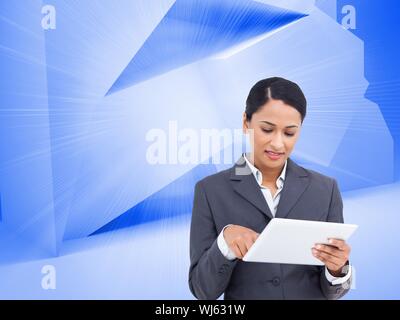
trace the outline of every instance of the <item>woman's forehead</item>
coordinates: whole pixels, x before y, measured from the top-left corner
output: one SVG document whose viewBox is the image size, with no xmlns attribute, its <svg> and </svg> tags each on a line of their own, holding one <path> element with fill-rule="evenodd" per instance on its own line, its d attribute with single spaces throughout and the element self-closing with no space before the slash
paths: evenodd
<svg viewBox="0 0 400 320">
<path fill-rule="evenodd" d="M 263 106 L 253 115 L 257 121 L 270 121 L 268 122 L 278 121 L 281 123 L 293 122 L 300 123 L 301 121 L 301 115 L 296 109 L 280 100 L 271 100 Z"/>
</svg>

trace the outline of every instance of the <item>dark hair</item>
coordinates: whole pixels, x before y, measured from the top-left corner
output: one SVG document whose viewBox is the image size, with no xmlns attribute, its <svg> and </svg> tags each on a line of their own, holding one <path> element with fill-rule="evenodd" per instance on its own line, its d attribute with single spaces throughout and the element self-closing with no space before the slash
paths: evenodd
<svg viewBox="0 0 400 320">
<path fill-rule="evenodd" d="M 272 77 L 258 81 L 251 89 L 247 98 L 245 111 L 247 120 L 250 121 L 253 114 L 259 110 L 264 105 L 268 102 L 270 98 L 278 100 L 282 100 L 285 104 L 289 105 L 296 109 L 301 115 L 302 123 L 306 115 L 306 106 L 307 104 L 306 99 L 300 87 L 294 82 L 278 77 Z"/>
</svg>

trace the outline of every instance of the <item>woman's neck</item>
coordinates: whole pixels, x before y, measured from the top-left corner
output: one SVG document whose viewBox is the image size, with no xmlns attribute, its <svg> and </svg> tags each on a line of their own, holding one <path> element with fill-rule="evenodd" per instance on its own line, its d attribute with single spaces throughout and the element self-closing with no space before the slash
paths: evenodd
<svg viewBox="0 0 400 320">
<path fill-rule="evenodd" d="M 258 163 L 257 163 L 255 159 L 252 161 L 250 156 L 249 160 L 257 169 L 261 171 L 263 179 L 263 184 L 269 184 L 267 183 L 275 184 L 276 181 L 280 175 L 284 167 L 284 165 L 280 167 L 274 168 L 270 168 L 264 167 Z"/>
</svg>

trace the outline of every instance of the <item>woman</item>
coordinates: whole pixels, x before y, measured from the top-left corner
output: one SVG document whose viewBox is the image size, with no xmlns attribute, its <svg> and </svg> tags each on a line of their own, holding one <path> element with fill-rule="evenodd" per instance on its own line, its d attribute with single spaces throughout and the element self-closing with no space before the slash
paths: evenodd
<svg viewBox="0 0 400 320">
<path fill-rule="evenodd" d="M 246 103 L 246 109 L 243 115 L 243 129 L 245 133 L 253 132 L 252 152 L 243 156 L 234 167 L 211 176 L 207 177 L 196 184 L 190 235 L 190 256 L 189 285 L 192 293 L 199 299 L 216 299 L 224 293 L 224 299 L 337 299 L 343 296 L 349 289 L 351 281 L 351 268 L 348 263 L 350 248 L 343 240 L 331 239 L 330 245 L 316 244 L 311 253 L 323 262 L 325 266 L 316 266 L 244 262 L 243 257 L 269 222 L 273 217 L 336 222 L 343 223 L 343 206 L 339 190 L 335 180 L 299 166 L 289 158 L 298 139 L 306 112 L 306 100 L 303 93 L 297 84 L 282 78 L 275 77 L 258 81 L 250 91 Z"/>
</svg>

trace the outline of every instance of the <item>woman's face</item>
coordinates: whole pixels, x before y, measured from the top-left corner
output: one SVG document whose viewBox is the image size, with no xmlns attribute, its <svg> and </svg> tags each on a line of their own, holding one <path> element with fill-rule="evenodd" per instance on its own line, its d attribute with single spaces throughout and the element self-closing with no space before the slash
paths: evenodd
<svg viewBox="0 0 400 320">
<path fill-rule="evenodd" d="M 251 120 L 247 121 L 245 113 L 243 121 L 243 128 L 246 134 L 249 129 L 253 129 L 254 138 L 252 142 L 252 146 L 254 159 L 254 163 L 260 170 L 265 169 L 281 168 L 291 153 L 299 136 L 301 127 L 301 114 L 294 108 L 286 104 L 280 100 L 269 99 L 269 101 L 256 112 L 252 116 Z"/>
</svg>

